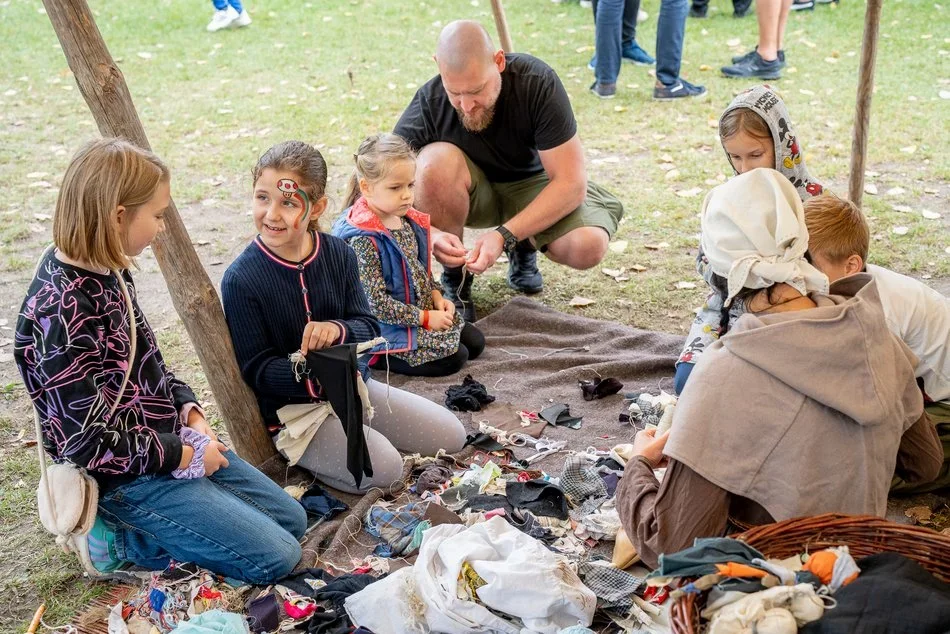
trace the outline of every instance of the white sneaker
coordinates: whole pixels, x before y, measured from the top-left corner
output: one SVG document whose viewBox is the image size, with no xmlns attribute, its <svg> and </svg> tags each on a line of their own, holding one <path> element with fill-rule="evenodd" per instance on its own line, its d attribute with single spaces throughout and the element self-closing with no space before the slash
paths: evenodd
<svg viewBox="0 0 950 634">
<path fill-rule="evenodd" d="M 246 10 L 242 10 L 237 19 L 232 22 L 231 27 L 244 27 L 250 25 L 252 21 L 250 16 Z"/>
<path fill-rule="evenodd" d="M 238 19 L 240 16 L 234 8 L 229 6 L 227 9 L 216 11 L 212 19 L 207 26 L 207 31 L 214 32 L 227 28 Z"/>
</svg>

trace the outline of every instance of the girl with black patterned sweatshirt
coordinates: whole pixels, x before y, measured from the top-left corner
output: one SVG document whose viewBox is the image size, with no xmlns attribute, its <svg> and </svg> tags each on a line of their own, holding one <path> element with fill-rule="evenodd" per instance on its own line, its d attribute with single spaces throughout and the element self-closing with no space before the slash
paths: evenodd
<svg viewBox="0 0 950 634">
<path fill-rule="evenodd" d="M 164 214 L 170 203 L 170 172 L 157 156 L 120 139 L 101 139 L 81 148 L 66 170 L 52 223 L 55 248 L 42 258 L 21 309 L 15 333 L 15 359 L 39 418 L 44 448 L 56 463 L 67 462 L 84 469 L 98 482 L 98 514 L 90 533 L 71 537 L 67 545 L 77 551 L 92 575 L 114 572 L 126 562 L 161 571 L 172 561 L 196 563 L 217 573 L 256 584 L 269 584 L 289 573 L 302 556 L 298 541 L 307 526 L 303 508 L 278 486 L 218 441 L 191 389 L 167 370 L 153 333 L 138 304 L 128 267 L 164 227 Z M 130 317 L 121 281 L 127 285 L 135 323 L 135 357 L 130 359 Z M 129 362 L 132 366 L 126 389 L 121 388 Z"/>
</svg>

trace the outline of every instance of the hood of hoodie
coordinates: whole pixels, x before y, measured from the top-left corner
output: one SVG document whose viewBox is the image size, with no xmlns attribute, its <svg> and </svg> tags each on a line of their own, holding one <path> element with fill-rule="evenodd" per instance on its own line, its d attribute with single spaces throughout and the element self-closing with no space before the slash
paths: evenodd
<svg viewBox="0 0 950 634">
<path fill-rule="evenodd" d="M 803 200 L 822 193 L 823 188 L 809 173 L 806 167 L 801 144 L 793 128 L 789 113 L 783 101 L 769 85 L 762 85 L 747 90 L 739 94 L 724 111 L 720 119 L 733 110 L 744 108 L 752 110 L 766 122 L 771 132 L 774 145 L 775 168 L 790 180 Z M 726 158 L 732 164 L 727 151 Z"/>
<path fill-rule="evenodd" d="M 906 345 L 887 328 L 876 284 L 868 273 L 840 279 L 831 288 L 828 296 L 813 296 L 819 307 L 810 310 L 766 315 L 745 314 L 721 343 L 730 353 L 791 387 L 800 394 L 844 415 L 859 425 L 876 425 L 910 417 L 904 408 L 907 386 L 913 384 L 917 359 Z"/>
</svg>

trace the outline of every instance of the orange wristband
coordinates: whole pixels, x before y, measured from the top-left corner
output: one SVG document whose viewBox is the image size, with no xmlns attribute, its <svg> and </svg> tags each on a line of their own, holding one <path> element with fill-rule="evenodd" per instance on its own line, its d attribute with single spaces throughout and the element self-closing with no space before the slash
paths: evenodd
<svg viewBox="0 0 950 634">
<path fill-rule="evenodd" d="M 422 310 L 423 315 L 422 320 L 422 324 L 421 324 L 424 329 L 429 330 L 429 312 L 428 310 L 424 310 L 423 312 Z"/>
</svg>

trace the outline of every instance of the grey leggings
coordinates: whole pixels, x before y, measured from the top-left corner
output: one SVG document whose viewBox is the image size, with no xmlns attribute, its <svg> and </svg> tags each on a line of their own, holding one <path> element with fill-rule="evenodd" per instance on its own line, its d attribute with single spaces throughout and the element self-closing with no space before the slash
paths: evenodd
<svg viewBox="0 0 950 634">
<path fill-rule="evenodd" d="M 374 474 L 372 478 L 364 477 L 359 488 L 346 468 L 346 437 L 339 419 L 332 415 L 322 424 L 297 465 L 315 474 L 319 480 L 334 488 L 351 493 L 362 493 L 374 487 L 387 489 L 401 479 L 403 462 L 398 449 L 408 453 L 419 453 L 425 456 L 434 456 L 441 448 L 452 454 L 462 449 L 466 439 L 465 431 L 460 421 L 451 411 L 423 397 L 395 388 L 389 388 L 383 383 L 371 379 L 366 382 L 370 398 L 375 410 L 375 416 L 369 425 L 363 426 Z M 389 394 L 387 407 L 387 388 Z"/>
</svg>

